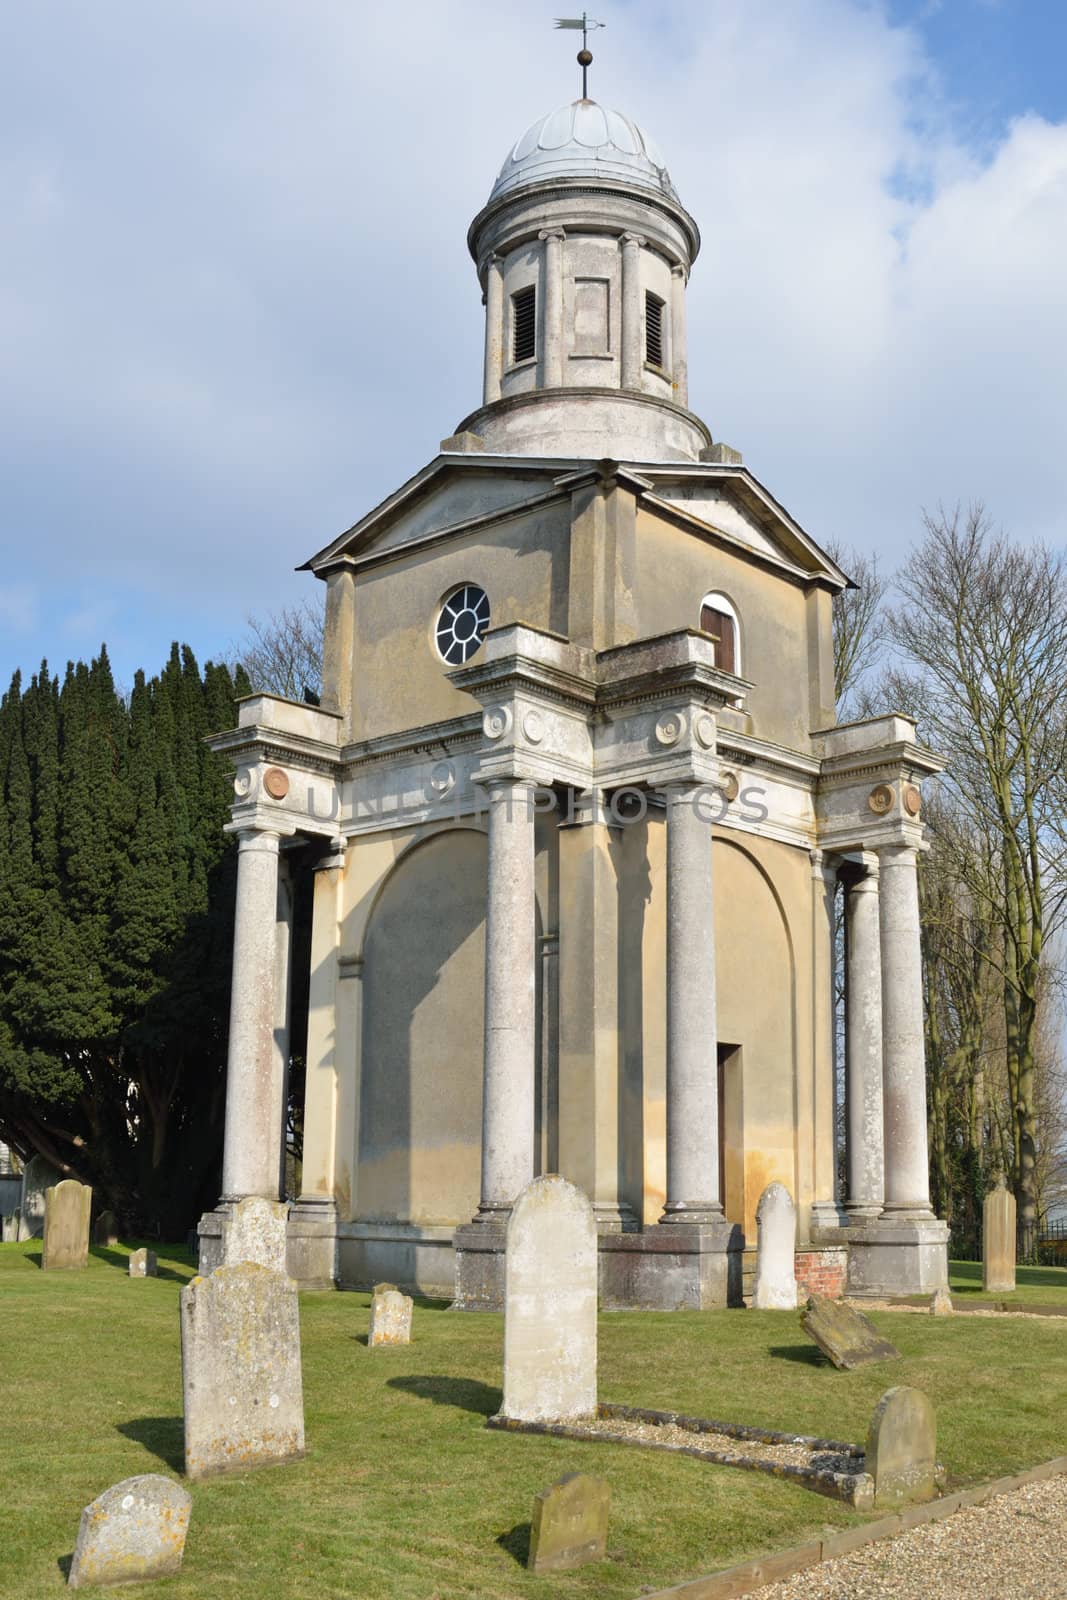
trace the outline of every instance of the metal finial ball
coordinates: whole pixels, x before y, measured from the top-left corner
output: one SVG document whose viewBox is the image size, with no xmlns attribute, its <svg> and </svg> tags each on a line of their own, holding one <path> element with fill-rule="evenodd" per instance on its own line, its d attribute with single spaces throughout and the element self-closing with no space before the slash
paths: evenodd
<svg viewBox="0 0 1067 1600">
<path fill-rule="evenodd" d="M 577 53 L 577 61 L 583 67 L 587 67 L 593 62 L 593 54 L 586 48 L 584 48 Z"/>
</svg>

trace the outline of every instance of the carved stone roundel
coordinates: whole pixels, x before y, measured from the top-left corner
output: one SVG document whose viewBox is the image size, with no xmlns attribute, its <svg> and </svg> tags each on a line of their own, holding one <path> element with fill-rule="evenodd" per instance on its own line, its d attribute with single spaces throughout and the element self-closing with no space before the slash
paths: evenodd
<svg viewBox="0 0 1067 1600">
<path fill-rule="evenodd" d="M 486 737 L 493 740 L 503 739 L 510 731 L 513 723 L 513 714 L 510 708 L 505 706 L 487 708 L 483 715 L 483 731 Z"/>
<path fill-rule="evenodd" d="M 739 776 L 734 772 L 728 771 L 722 774 L 717 787 L 730 803 L 737 799 L 740 788 Z"/>
<path fill-rule="evenodd" d="M 289 790 L 289 778 L 281 768 L 273 767 L 266 770 L 264 777 L 264 787 L 268 795 L 273 799 L 280 800 L 285 798 Z"/>
<path fill-rule="evenodd" d="M 889 812 L 894 804 L 894 791 L 888 784 L 881 784 L 872 789 L 868 798 L 868 805 L 871 811 L 877 815 L 883 815 Z"/>
<path fill-rule="evenodd" d="M 430 775 L 430 786 L 436 795 L 444 795 L 450 792 L 455 783 L 455 772 L 451 763 L 447 761 L 441 761 L 434 765 Z"/>
<path fill-rule="evenodd" d="M 239 798 L 248 797 L 253 787 L 254 777 L 252 771 L 246 767 L 242 767 L 236 772 L 233 782 L 234 793 Z"/>
<path fill-rule="evenodd" d="M 716 726 L 714 718 L 706 713 L 697 718 L 695 726 L 695 732 L 697 739 L 701 746 L 707 749 L 714 745 L 716 734 Z"/>
<path fill-rule="evenodd" d="M 535 744 L 539 743 L 544 739 L 545 726 L 544 719 L 541 713 L 536 710 L 529 710 L 523 720 L 523 733 L 528 741 Z"/>
<path fill-rule="evenodd" d="M 665 746 L 671 746 L 677 743 L 682 736 L 685 726 L 684 715 L 678 711 L 666 711 L 659 716 L 655 724 L 655 737 L 658 743 Z"/>
<path fill-rule="evenodd" d="M 909 785 L 904 788 L 903 799 L 904 807 L 908 814 L 913 817 L 918 816 L 921 806 L 921 791 L 916 785 Z"/>
</svg>

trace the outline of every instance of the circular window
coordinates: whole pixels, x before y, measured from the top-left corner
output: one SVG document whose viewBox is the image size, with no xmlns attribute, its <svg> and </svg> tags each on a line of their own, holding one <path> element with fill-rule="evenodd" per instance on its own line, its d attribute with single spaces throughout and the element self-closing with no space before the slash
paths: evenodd
<svg viewBox="0 0 1067 1600">
<path fill-rule="evenodd" d="M 452 592 L 443 604 L 436 624 L 435 635 L 437 648 L 444 661 L 451 665 L 462 665 L 477 651 L 489 626 L 490 618 L 489 600 L 484 590 L 475 585 L 467 584 Z"/>
</svg>

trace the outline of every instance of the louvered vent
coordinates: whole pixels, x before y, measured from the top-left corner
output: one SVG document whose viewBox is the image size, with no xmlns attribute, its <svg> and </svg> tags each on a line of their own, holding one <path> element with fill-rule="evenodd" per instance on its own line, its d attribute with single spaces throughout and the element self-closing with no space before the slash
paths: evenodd
<svg viewBox="0 0 1067 1600">
<path fill-rule="evenodd" d="M 512 296 L 513 320 L 513 342 L 512 361 L 517 363 L 532 359 L 536 352 L 536 288 L 532 285 L 520 290 Z"/>
<path fill-rule="evenodd" d="M 659 367 L 663 367 L 663 318 L 664 302 L 651 293 L 646 293 L 645 310 L 646 359 L 649 364 Z"/>
</svg>

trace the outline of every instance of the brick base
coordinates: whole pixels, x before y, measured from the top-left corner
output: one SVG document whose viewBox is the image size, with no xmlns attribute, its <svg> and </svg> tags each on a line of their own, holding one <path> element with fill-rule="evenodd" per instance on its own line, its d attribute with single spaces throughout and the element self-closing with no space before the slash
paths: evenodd
<svg viewBox="0 0 1067 1600">
<path fill-rule="evenodd" d="M 818 1294 L 831 1298 L 841 1298 L 846 1292 L 848 1252 L 843 1248 L 798 1250 L 795 1255 L 795 1274 L 799 1291 Z"/>
</svg>

